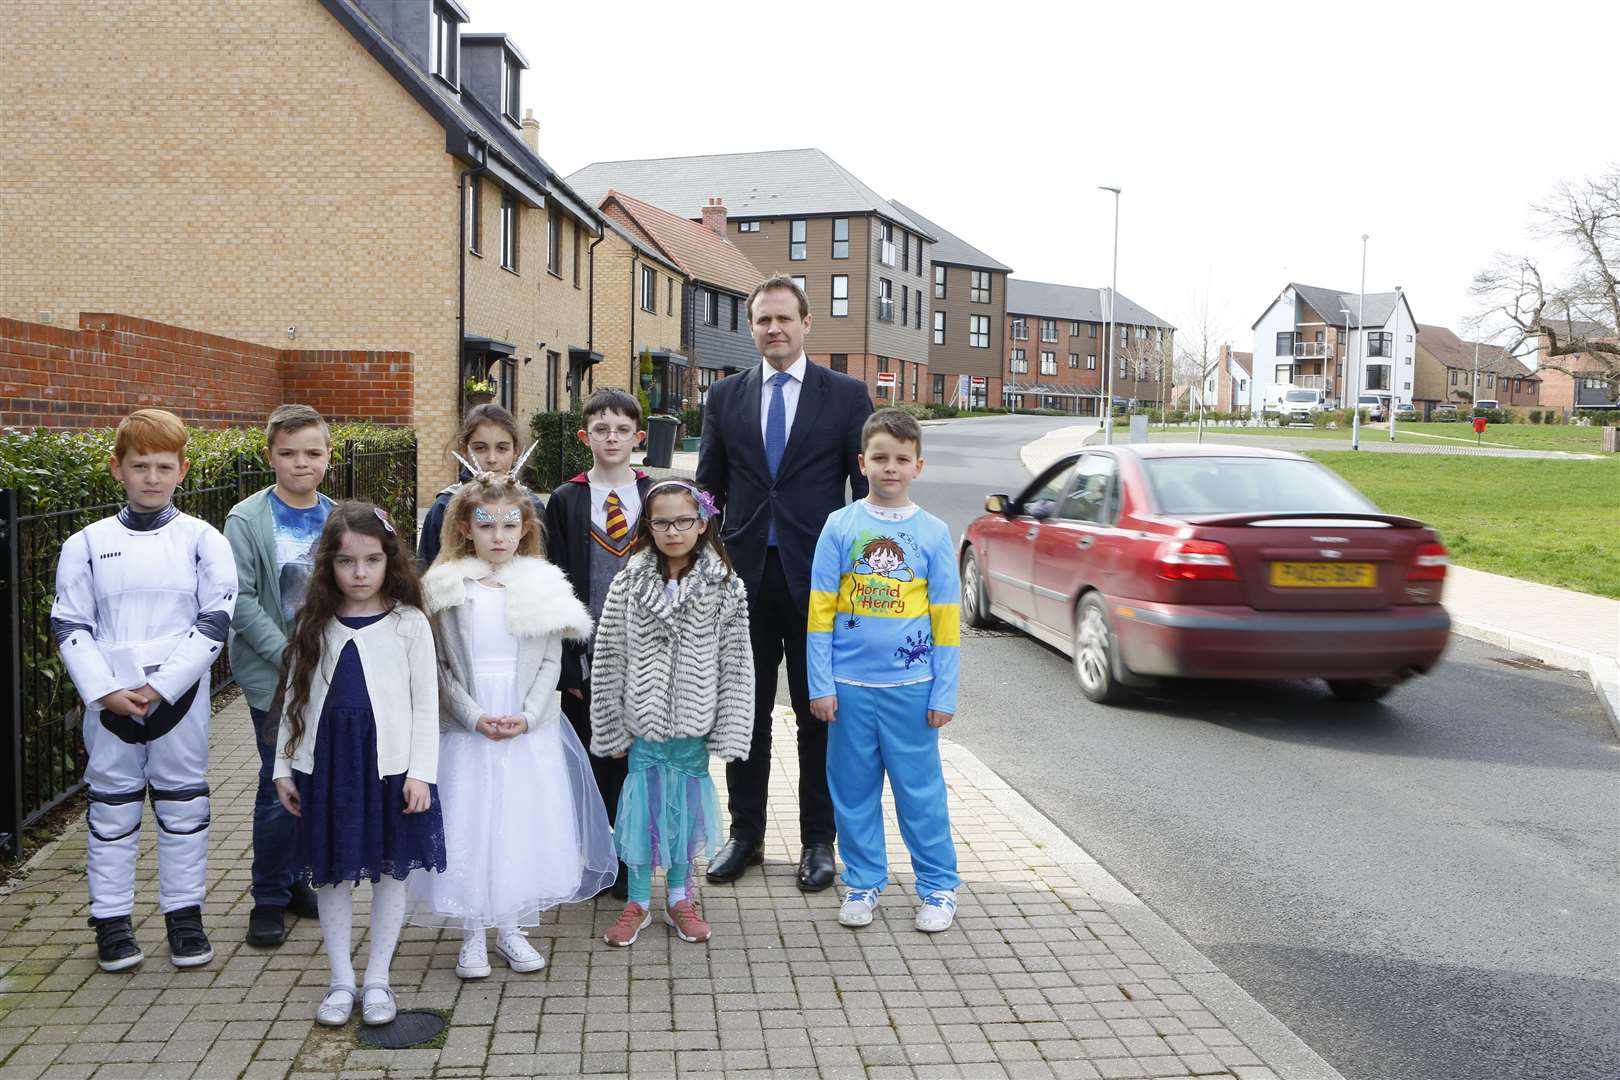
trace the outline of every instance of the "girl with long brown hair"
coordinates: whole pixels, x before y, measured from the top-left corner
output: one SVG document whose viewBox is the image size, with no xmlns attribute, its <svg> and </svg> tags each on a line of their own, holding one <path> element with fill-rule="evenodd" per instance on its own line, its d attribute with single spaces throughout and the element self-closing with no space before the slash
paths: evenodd
<svg viewBox="0 0 1620 1080">
<path fill-rule="evenodd" d="M 471 407 L 466 413 L 451 442 L 450 451 L 462 466 L 463 479 L 470 473 L 503 476 L 513 471 L 523 440 L 516 420 L 508 410 L 493 402 Z M 439 491 L 424 520 L 418 542 L 417 563 L 419 570 L 425 573 L 439 555 L 443 526 L 449 503 L 461 486 L 460 481 Z M 534 497 L 536 512 L 543 512 L 543 505 Z"/>
<path fill-rule="evenodd" d="M 297 818 L 297 864 L 315 889 L 332 981 L 315 1014 L 321 1024 L 344 1025 L 359 999 L 366 1024 L 391 1023 L 397 1008 L 388 973 L 405 915 L 405 879 L 413 870 L 444 871 L 446 858 L 442 818 L 435 788 L 438 758 L 438 688 L 435 643 L 412 560 L 385 512 L 367 503 L 345 502 L 333 509 L 317 543 L 312 571 L 283 662 L 275 782 L 282 805 Z M 369 960 L 362 989 L 357 989 L 351 957 L 352 887 L 363 878 L 373 883 Z"/>
</svg>

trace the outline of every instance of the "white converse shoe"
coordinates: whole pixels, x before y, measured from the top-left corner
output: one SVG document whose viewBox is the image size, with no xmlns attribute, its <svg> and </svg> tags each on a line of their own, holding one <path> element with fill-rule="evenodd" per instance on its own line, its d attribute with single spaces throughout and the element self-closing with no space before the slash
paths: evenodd
<svg viewBox="0 0 1620 1080">
<path fill-rule="evenodd" d="M 492 973 L 488 957 L 485 933 L 480 930 L 465 936 L 458 958 L 456 973 L 462 979 L 487 978 Z"/>
<path fill-rule="evenodd" d="M 914 926 L 917 930 L 927 933 L 938 933 L 949 929 L 953 924 L 957 905 L 955 891 L 939 890 L 925 897 L 917 913 Z"/>
<path fill-rule="evenodd" d="M 515 929 L 501 931 L 496 937 L 495 950 L 505 959 L 513 972 L 526 973 L 542 970 L 546 965 L 546 960 L 530 943 L 526 935 Z"/>
<path fill-rule="evenodd" d="M 841 925 L 854 928 L 869 926 L 872 922 L 880 891 L 873 889 L 859 889 L 851 888 L 846 891 L 839 913 L 838 920 Z"/>
</svg>

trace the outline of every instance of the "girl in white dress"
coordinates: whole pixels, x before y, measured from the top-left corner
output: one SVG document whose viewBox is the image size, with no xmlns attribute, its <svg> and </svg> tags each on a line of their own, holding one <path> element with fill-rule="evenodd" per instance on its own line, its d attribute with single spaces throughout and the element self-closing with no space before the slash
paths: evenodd
<svg viewBox="0 0 1620 1080">
<path fill-rule="evenodd" d="M 439 636 L 441 727 L 439 775 L 449 866 L 447 873 L 413 875 L 409 882 L 410 920 L 417 925 L 460 928 L 465 933 L 456 971 L 464 979 L 490 975 L 485 930 L 496 927 L 495 948 L 515 972 L 539 971 L 546 961 L 521 932 L 549 908 L 593 896 L 611 884 L 617 869 L 616 850 L 586 753 L 561 713 L 557 687 L 563 640 L 589 638 L 591 619 L 562 572 L 543 557 L 540 527 L 529 491 L 510 477 L 484 473 L 463 485 L 448 506 L 438 558 L 423 579 L 424 599 Z"/>
</svg>

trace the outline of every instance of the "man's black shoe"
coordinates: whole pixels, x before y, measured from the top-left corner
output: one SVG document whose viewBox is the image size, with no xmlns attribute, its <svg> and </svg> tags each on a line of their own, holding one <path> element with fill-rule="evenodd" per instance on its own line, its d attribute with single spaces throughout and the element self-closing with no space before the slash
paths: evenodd
<svg viewBox="0 0 1620 1080">
<path fill-rule="evenodd" d="M 611 894 L 615 899 L 623 901 L 628 899 L 628 867 L 621 861 L 618 865 L 618 873 L 611 887 Z"/>
<path fill-rule="evenodd" d="M 832 885 L 836 870 L 836 862 L 832 844 L 817 843 L 805 846 L 802 853 L 797 876 L 798 887 L 801 891 L 812 892 L 822 891 Z"/>
<path fill-rule="evenodd" d="M 251 946 L 262 948 L 271 948 L 279 946 L 286 938 L 285 909 L 279 906 L 265 905 L 256 905 L 250 913 L 246 941 Z"/>
<path fill-rule="evenodd" d="M 200 907 L 192 906 L 165 914 L 171 961 L 178 968 L 189 968 L 205 964 L 213 959 L 213 951 L 202 925 Z"/>
<path fill-rule="evenodd" d="M 102 970 L 110 972 L 123 971 L 134 967 L 143 961 L 144 955 L 135 938 L 130 917 L 126 915 L 106 918 L 90 918 L 87 923 L 96 930 L 98 954 L 98 964 Z"/>
<path fill-rule="evenodd" d="M 709 865 L 706 876 L 709 882 L 719 884 L 730 883 L 741 877 L 749 866 L 762 864 L 764 860 L 763 844 L 732 837 L 721 849 Z"/>
<path fill-rule="evenodd" d="M 291 886 L 289 901 L 286 906 L 286 912 L 301 918 L 319 918 L 318 902 L 315 891 L 306 882 L 298 881 Z"/>
</svg>

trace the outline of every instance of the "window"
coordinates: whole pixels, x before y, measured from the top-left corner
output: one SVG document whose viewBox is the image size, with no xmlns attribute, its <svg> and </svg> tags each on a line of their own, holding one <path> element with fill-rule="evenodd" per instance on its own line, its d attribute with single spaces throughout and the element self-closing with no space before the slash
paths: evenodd
<svg viewBox="0 0 1620 1080">
<path fill-rule="evenodd" d="M 1412 388 L 1412 384 L 1409 382 L 1404 384 L 1404 389 L 1409 392 Z"/>
<path fill-rule="evenodd" d="M 794 281 L 801 291 L 805 291 L 807 296 L 807 279 L 803 276 L 795 275 L 790 279 Z"/>
<path fill-rule="evenodd" d="M 970 290 L 970 301 L 978 303 L 991 303 L 991 275 L 988 271 L 971 271 Z"/>
<path fill-rule="evenodd" d="M 577 222 L 572 230 L 573 242 L 573 286 L 577 289 L 581 287 L 582 245 L 582 236 L 580 227 Z"/>
<path fill-rule="evenodd" d="M 503 112 L 509 119 L 517 120 L 519 113 L 519 103 L 520 87 L 519 70 L 513 57 L 507 53 L 503 53 L 501 71 L 501 87 L 500 94 Z"/>
<path fill-rule="evenodd" d="M 969 319 L 970 325 L 969 343 L 971 348 L 989 348 L 990 328 L 990 317 L 983 315 L 971 315 Z M 1021 354 L 1023 350 L 1018 350 Z"/>
<path fill-rule="evenodd" d="M 1069 357 L 1068 364 L 1069 368 L 1077 370 L 1079 367 L 1079 354 L 1071 351 L 1068 355 Z"/>
<path fill-rule="evenodd" d="M 790 221 L 790 260 L 801 261 L 807 259 L 807 222 L 803 219 Z"/>
<path fill-rule="evenodd" d="M 518 244 L 517 230 L 518 226 L 517 205 L 515 196 L 510 193 L 503 194 L 501 213 L 501 256 L 503 268 L 516 272 L 517 268 Z"/>
<path fill-rule="evenodd" d="M 1055 352 L 1042 350 L 1040 354 L 1040 364 L 1039 371 L 1041 375 L 1048 375 L 1055 376 L 1057 373 L 1057 368 L 1055 356 Z"/>
<path fill-rule="evenodd" d="M 546 382 L 545 403 L 547 411 L 557 411 L 559 392 L 558 381 L 560 365 L 560 353 L 549 350 L 546 354 Z"/>
<path fill-rule="evenodd" d="M 923 276 L 925 266 L 924 261 L 924 246 L 922 236 L 916 237 L 916 255 L 915 272 L 919 277 Z"/>
<path fill-rule="evenodd" d="M 1096 339 L 1098 332 L 1098 328 L 1096 324 L 1087 324 L 1087 335 L 1089 338 Z"/>
<path fill-rule="evenodd" d="M 911 239 L 910 235 L 902 232 L 901 237 L 902 259 L 902 271 L 909 271 L 911 267 Z"/>
<path fill-rule="evenodd" d="M 1366 390 L 1389 390 L 1391 385 L 1390 375 L 1391 369 L 1390 365 L 1380 364 L 1367 366 L 1366 373 L 1367 381 Z"/>
<path fill-rule="evenodd" d="M 1119 326 L 1118 331 L 1120 347 L 1123 347 L 1128 344 L 1129 338 L 1129 328 L 1125 326 Z"/>
<path fill-rule="evenodd" d="M 1082 459 L 1074 483 L 1058 509 L 1057 516 L 1064 519 L 1102 525 L 1111 524 L 1116 516 L 1113 511 L 1115 484 L 1115 462 L 1111 457 L 1088 453 Z"/>
<path fill-rule="evenodd" d="M 836 317 L 846 317 L 848 313 L 848 275 L 833 275 L 831 279 L 831 316 Z"/>
<path fill-rule="evenodd" d="M 1368 336 L 1368 357 L 1390 357 L 1394 354 L 1392 348 L 1393 340 L 1393 335 L 1388 332 L 1370 332 Z"/>
<path fill-rule="evenodd" d="M 920 364 L 914 363 L 912 367 L 911 376 L 911 399 L 915 401 L 919 400 L 918 392 Z"/>
<path fill-rule="evenodd" d="M 944 311 L 935 311 L 933 315 L 933 344 L 945 344 L 945 330 L 946 316 Z"/>
<path fill-rule="evenodd" d="M 1495 385 L 1494 374 L 1487 373 L 1486 378 L 1486 389 L 1494 389 Z"/>
<path fill-rule="evenodd" d="M 1117 379 L 1128 379 L 1129 364 L 1127 360 L 1122 357 L 1118 359 L 1118 364 Z"/>
<path fill-rule="evenodd" d="M 884 265 L 891 266 L 896 265 L 896 254 L 894 242 L 894 228 L 890 223 L 880 222 L 879 227 L 880 248 L 879 253 L 880 262 Z"/>
<path fill-rule="evenodd" d="M 945 376 L 936 373 L 932 378 L 932 392 L 933 396 L 932 400 L 936 402 L 943 402 L 945 399 L 945 391 L 944 386 Z"/>
<path fill-rule="evenodd" d="M 832 259 L 847 259 L 849 255 L 849 218 L 835 218 L 833 224 Z"/>
<path fill-rule="evenodd" d="M 1058 341 L 1057 320 L 1042 319 L 1040 322 L 1040 338 L 1042 342 L 1054 342 Z"/>
<path fill-rule="evenodd" d="M 1278 332 L 1276 335 L 1275 356 L 1293 356 L 1293 348 L 1295 336 L 1293 332 Z"/>
<path fill-rule="evenodd" d="M 1415 340 L 1412 334 L 1407 334 L 1405 338 L 1407 343 L 1411 343 Z"/>
<path fill-rule="evenodd" d="M 1015 347 L 1012 351 L 1011 358 L 1009 362 L 1009 370 L 1014 373 L 1028 373 L 1028 367 L 1026 349 Z"/>
<path fill-rule="evenodd" d="M 1274 370 L 1274 383 L 1288 385 L 1292 383 L 1292 365 L 1277 365 Z M 1342 380 L 1342 371 L 1340 376 Z"/>
<path fill-rule="evenodd" d="M 934 267 L 934 294 L 935 298 L 944 298 L 946 295 L 946 266 L 936 264 Z"/>
<path fill-rule="evenodd" d="M 701 289 L 700 293 L 704 309 L 704 320 L 708 325 L 717 327 L 719 323 L 719 316 L 720 298 L 718 293 L 711 289 Z"/>
<path fill-rule="evenodd" d="M 739 233 L 756 233 L 760 231 L 760 221 L 739 221 L 737 224 Z"/>
<path fill-rule="evenodd" d="M 922 320 L 924 308 L 923 301 L 923 296 L 921 290 L 916 290 L 915 295 L 916 299 L 914 328 L 920 330 L 922 326 Z"/>
<path fill-rule="evenodd" d="M 675 282 L 673 277 L 667 279 L 666 284 L 666 312 L 669 317 L 673 317 L 677 314 L 674 299 L 674 290 Z"/>
<path fill-rule="evenodd" d="M 900 295 L 900 325 L 905 326 L 909 321 L 909 290 L 903 286 L 899 289 Z"/>
<path fill-rule="evenodd" d="M 1023 340 L 1027 339 L 1027 329 L 1025 320 L 1022 317 L 1011 319 L 1011 335 L 1014 340 Z"/>
<path fill-rule="evenodd" d="M 741 302 L 736 296 L 728 297 L 729 302 L 730 320 L 730 328 L 733 333 L 737 332 L 739 327 L 738 315 Z"/>
<path fill-rule="evenodd" d="M 1087 359 L 1086 368 L 1089 370 L 1095 370 L 1097 366 L 1097 358 L 1095 354 L 1088 354 Z"/>
<path fill-rule="evenodd" d="M 560 265 L 560 259 L 562 224 L 561 214 L 553 208 L 548 215 L 547 252 L 547 272 L 557 276 L 561 276 Z"/>
<path fill-rule="evenodd" d="M 479 177 L 469 177 L 468 197 L 469 201 L 468 220 L 468 249 L 476 254 L 481 254 L 481 198 L 482 184 Z"/>
<path fill-rule="evenodd" d="M 457 83 L 458 43 L 458 21 L 447 6 L 437 2 L 433 5 L 430 44 L 430 71 L 454 87 Z"/>
<path fill-rule="evenodd" d="M 892 322 L 894 318 L 894 305 L 892 295 L 892 282 L 888 279 L 880 279 L 877 312 L 877 316 L 880 321 Z"/>
<path fill-rule="evenodd" d="M 643 310 L 650 312 L 656 312 L 656 272 L 651 266 L 642 266 L 641 271 L 641 286 L 640 305 Z"/>
<path fill-rule="evenodd" d="M 848 358 L 847 354 L 830 354 L 830 366 L 832 371 L 843 373 L 847 373 L 848 367 Z"/>
</svg>

